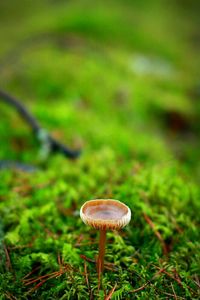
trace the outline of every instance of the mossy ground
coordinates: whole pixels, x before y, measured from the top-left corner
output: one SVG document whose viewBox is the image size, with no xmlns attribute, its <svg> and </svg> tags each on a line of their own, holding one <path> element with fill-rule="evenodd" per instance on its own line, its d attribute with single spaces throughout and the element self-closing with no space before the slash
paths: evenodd
<svg viewBox="0 0 200 300">
<path fill-rule="evenodd" d="M 0 299 L 103 299 L 114 289 L 111 299 L 199 299 L 199 208 L 200 193 L 198 182 L 200 177 L 199 146 L 199 119 L 200 115 L 199 92 L 199 51 L 197 22 L 198 6 L 196 2 L 176 1 L 42 1 L 22 1 L 2 1 L 0 5 L 1 46 L 0 50 L 1 86 L 12 94 L 22 99 L 43 126 L 61 141 L 75 148 L 83 148 L 82 155 L 75 161 L 70 161 L 59 155 L 53 155 L 44 160 L 45 153 L 38 151 L 38 145 L 27 126 L 11 108 L 0 102 L 1 116 L 0 129 L 1 139 L 0 158 L 35 165 L 38 171 L 30 173 L 17 170 L 0 170 Z M 96 198 L 116 198 L 129 205 L 132 211 L 132 222 L 121 232 L 109 232 L 106 254 L 106 261 L 111 269 L 105 269 L 101 292 L 97 291 L 97 276 L 94 261 L 98 246 L 98 233 L 82 223 L 79 217 L 79 210 L 84 201 Z M 54 273 L 38 281 L 27 281 Z M 53 276 L 61 269 L 61 276 Z"/>
</svg>

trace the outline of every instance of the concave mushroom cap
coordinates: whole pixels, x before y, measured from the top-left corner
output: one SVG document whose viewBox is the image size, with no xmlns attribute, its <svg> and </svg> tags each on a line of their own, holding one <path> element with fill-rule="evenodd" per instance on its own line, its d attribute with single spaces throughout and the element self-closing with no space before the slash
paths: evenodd
<svg viewBox="0 0 200 300">
<path fill-rule="evenodd" d="M 80 211 L 80 216 L 84 223 L 89 225 L 97 229 L 101 229 L 106 230 L 108 229 L 117 230 L 125 226 L 130 222 L 131 216 L 131 212 L 128 206 L 117 200 L 107 199 L 106 200 L 102 199 L 95 199 L 97 200 L 92 200 L 85 202 Z"/>
</svg>

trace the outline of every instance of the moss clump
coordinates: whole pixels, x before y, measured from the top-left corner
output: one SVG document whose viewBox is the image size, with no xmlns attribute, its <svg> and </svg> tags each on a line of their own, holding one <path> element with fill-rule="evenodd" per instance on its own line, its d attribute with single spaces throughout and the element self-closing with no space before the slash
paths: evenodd
<svg viewBox="0 0 200 300">
<path fill-rule="evenodd" d="M 199 126 L 197 121 L 199 117 L 198 87 L 195 83 L 197 77 L 199 61 L 196 45 L 187 42 L 196 32 L 196 8 L 180 8 L 177 4 L 170 8 L 164 1 L 146 1 L 135 2 L 111 1 L 97 5 L 86 1 L 73 1 L 54 3 L 35 1 L 30 6 L 24 0 L 19 3 L 24 7 L 14 12 L 8 2 L 0 4 L 5 17 L 0 20 L 2 30 L 0 36 L 5 36 L 0 52 L 2 86 L 23 99 L 42 124 L 60 140 L 75 147 L 83 147 L 83 155 L 77 161 L 69 161 L 58 155 L 49 157 L 47 161 L 42 161 L 37 144 L 27 128 L 14 111 L 0 102 L 1 115 L 0 130 L 1 140 L 0 159 L 11 159 L 36 166 L 37 170 L 31 173 L 8 169 L 0 170 L 0 293 L 0 299 L 103 299 L 112 292 L 112 299 L 198 299 L 199 247 L 198 217 L 200 192 L 197 182 L 199 178 Z M 94 261 L 98 251 L 96 231 L 83 225 L 79 217 L 79 210 L 84 201 L 92 198 L 116 198 L 127 204 L 132 209 L 132 220 L 129 226 L 119 233 L 109 232 L 105 261 L 107 262 L 103 279 L 103 289 L 98 293 L 97 275 Z M 188 62 L 188 51 L 191 57 Z"/>
</svg>

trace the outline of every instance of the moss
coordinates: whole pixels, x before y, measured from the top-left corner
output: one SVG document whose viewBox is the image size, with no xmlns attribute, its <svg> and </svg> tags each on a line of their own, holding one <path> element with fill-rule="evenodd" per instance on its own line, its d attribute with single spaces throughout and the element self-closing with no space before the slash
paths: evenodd
<svg viewBox="0 0 200 300">
<path fill-rule="evenodd" d="M 21 97 L 43 126 L 61 141 L 84 151 L 77 161 L 69 161 L 58 155 L 50 156 L 44 161 L 37 144 L 26 126 L 10 108 L 0 102 L 1 114 L 0 130 L 1 140 L 0 159 L 11 159 L 36 166 L 37 170 L 31 173 L 8 169 L 0 170 L 0 279 L 0 299 L 93 299 L 103 299 L 112 291 L 112 299 L 160 299 L 173 298 L 198 299 L 199 245 L 198 217 L 200 192 L 198 184 L 199 176 L 199 127 L 197 123 L 199 116 L 199 105 L 195 98 L 198 90 L 195 85 L 199 63 L 196 46 L 187 42 L 196 32 L 195 10 L 185 10 L 174 4 L 171 8 L 163 1 L 134 1 L 111 1 L 96 5 L 89 1 L 47 2 L 34 1 L 30 6 L 22 0 L 23 10 L 13 12 L 9 4 L 0 4 L 6 16 L 0 20 L 2 30 L 0 36 L 6 36 L 0 54 L 2 65 L 1 79 L 3 88 Z M 98 233 L 84 225 L 79 217 L 79 209 L 85 200 L 102 197 L 120 199 L 132 209 L 132 221 L 121 233 L 109 232 L 106 254 L 106 266 L 103 278 L 103 289 L 98 293 L 98 282 L 94 260 L 97 254 Z M 188 50 L 191 57 L 188 61 Z"/>
</svg>

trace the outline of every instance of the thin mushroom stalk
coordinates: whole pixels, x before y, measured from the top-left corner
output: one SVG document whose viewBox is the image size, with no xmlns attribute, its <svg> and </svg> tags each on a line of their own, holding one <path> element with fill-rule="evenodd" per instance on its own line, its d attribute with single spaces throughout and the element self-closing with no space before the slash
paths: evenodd
<svg viewBox="0 0 200 300">
<path fill-rule="evenodd" d="M 91 200 L 86 202 L 81 208 L 80 212 L 80 216 L 84 223 L 89 225 L 94 228 L 99 229 L 100 233 L 99 246 L 99 252 L 97 262 L 98 284 L 98 289 L 100 288 L 101 276 L 103 272 L 104 266 L 104 262 L 106 239 L 106 230 L 118 230 L 122 228 L 127 225 L 130 221 L 131 217 L 131 212 L 128 206 L 121 202 L 117 200 L 107 199 L 97 199 L 95 200 Z"/>
<path fill-rule="evenodd" d="M 100 229 L 100 233 L 99 246 L 99 251 L 97 263 L 98 280 L 100 284 L 101 277 L 102 272 L 103 274 L 104 264 L 105 249 L 106 243 L 106 230 L 102 229 Z"/>
</svg>

